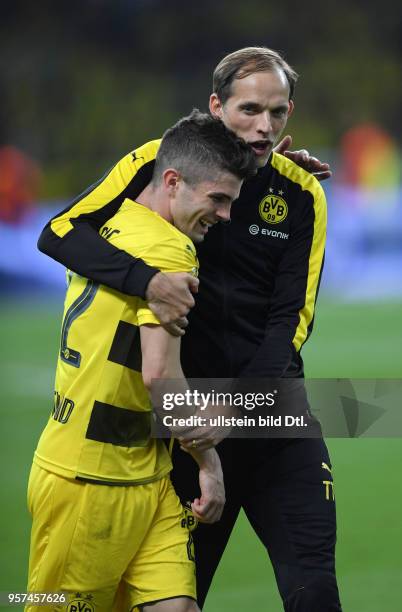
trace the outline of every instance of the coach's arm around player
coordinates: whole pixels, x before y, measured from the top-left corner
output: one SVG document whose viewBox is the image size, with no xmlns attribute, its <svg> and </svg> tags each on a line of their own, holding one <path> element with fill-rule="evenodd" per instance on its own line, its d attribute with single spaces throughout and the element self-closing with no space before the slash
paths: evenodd
<svg viewBox="0 0 402 612">
<path fill-rule="evenodd" d="M 78 274 L 128 295 L 137 296 L 146 300 L 151 310 L 172 334 L 183 335 L 188 322 L 186 316 L 195 304 L 193 294 L 197 293 L 198 280 L 186 272 L 162 273 L 157 267 L 148 265 L 142 259 L 124 251 L 105 239 L 107 233 L 101 234 L 99 230 L 118 211 L 126 197 L 135 201 L 138 195 L 151 180 L 160 140 L 155 140 L 127 154 L 99 181 L 87 189 L 70 203 L 66 208 L 51 219 L 42 230 L 38 243 L 39 250 Z M 287 135 L 274 150 L 284 155 L 308 171 L 313 173 L 320 181 L 331 175 L 329 167 L 310 155 L 304 150 L 292 152 L 288 150 L 293 139 Z"/>
</svg>

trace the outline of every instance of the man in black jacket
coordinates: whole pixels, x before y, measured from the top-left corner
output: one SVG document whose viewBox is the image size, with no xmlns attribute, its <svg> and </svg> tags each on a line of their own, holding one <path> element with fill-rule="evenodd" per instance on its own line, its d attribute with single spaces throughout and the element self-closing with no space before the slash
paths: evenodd
<svg viewBox="0 0 402 612">
<path fill-rule="evenodd" d="M 190 324 L 182 342 L 182 365 L 188 377 L 299 378 L 304 375 L 300 349 L 311 333 L 324 255 L 326 222 L 326 205 L 323 190 L 314 176 L 286 157 L 273 151 L 292 111 L 296 74 L 277 52 L 265 48 L 251 47 L 227 55 L 215 69 L 209 110 L 253 146 L 259 168 L 257 175 L 244 183 L 238 200 L 232 208 L 231 224 L 223 224 L 209 231 L 199 251 L 200 283 L 196 306 L 190 313 Z M 322 482 L 331 479 L 329 456 L 323 439 L 294 439 L 224 440 L 218 447 L 224 470 L 227 502 L 221 521 L 213 527 L 200 524 L 194 533 L 197 556 L 197 584 L 199 605 L 203 605 L 209 586 L 241 507 L 270 555 L 285 610 L 291 612 L 333 612 L 341 610 L 335 574 L 335 548 L 336 532 L 335 503 Z M 182 276 L 172 280 L 180 283 L 178 292 L 171 282 L 155 270 L 117 250 L 98 235 L 96 230 L 112 216 L 126 197 L 135 199 L 150 179 L 159 142 L 153 141 L 127 155 L 97 184 L 93 186 L 46 226 L 39 241 L 40 249 L 83 275 L 127 293 L 146 297 L 162 319 L 176 319 L 176 325 L 186 325 L 185 317 L 192 302 L 186 289 L 190 279 Z M 183 501 L 197 497 L 197 490 L 189 490 L 190 470 L 185 453 L 174 453 L 174 484 Z M 326 176 L 327 168 L 313 159 L 310 163 Z M 170 301 L 175 302 L 174 312 L 166 305 Z M 176 301 L 169 298 L 175 292 Z"/>
</svg>

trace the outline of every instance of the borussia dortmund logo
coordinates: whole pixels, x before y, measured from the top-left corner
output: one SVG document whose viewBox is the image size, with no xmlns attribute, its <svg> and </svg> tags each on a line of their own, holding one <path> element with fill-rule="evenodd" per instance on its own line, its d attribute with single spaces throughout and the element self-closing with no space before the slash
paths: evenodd
<svg viewBox="0 0 402 612">
<path fill-rule="evenodd" d="M 288 207 L 286 201 L 281 197 L 273 194 L 269 194 L 263 198 L 259 205 L 259 212 L 262 219 L 266 222 L 270 224 L 276 224 L 280 223 L 286 219 L 288 212 Z"/>
<path fill-rule="evenodd" d="M 181 527 L 187 529 L 191 532 L 197 527 L 198 521 L 194 515 L 191 509 L 191 502 L 187 501 L 183 506 L 183 517 L 181 520 Z"/>
<path fill-rule="evenodd" d="M 76 593 L 72 601 L 70 601 L 67 607 L 67 612 L 94 612 L 95 610 L 94 604 L 92 603 L 93 595 L 89 594 L 85 596 L 80 593 Z"/>
</svg>

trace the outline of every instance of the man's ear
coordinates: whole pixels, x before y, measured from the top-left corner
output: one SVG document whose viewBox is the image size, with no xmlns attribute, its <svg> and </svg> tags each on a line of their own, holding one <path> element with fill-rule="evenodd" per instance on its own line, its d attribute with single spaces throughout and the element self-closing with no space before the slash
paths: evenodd
<svg viewBox="0 0 402 612">
<path fill-rule="evenodd" d="M 167 168 L 163 173 L 162 178 L 164 187 L 171 196 L 174 196 L 176 192 L 178 184 L 180 180 L 180 175 L 178 171 L 172 168 Z"/>
<path fill-rule="evenodd" d="M 293 112 L 294 108 L 294 104 L 293 100 L 289 100 L 288 117 L 290 117 Z"/>
<path fill-rule="evenodd" d="M 209 100 L 209 108 L 211 115 L 217 118 L 222 119 L 223 105 L 216 93 L 212 93 Z"/>
</svg>

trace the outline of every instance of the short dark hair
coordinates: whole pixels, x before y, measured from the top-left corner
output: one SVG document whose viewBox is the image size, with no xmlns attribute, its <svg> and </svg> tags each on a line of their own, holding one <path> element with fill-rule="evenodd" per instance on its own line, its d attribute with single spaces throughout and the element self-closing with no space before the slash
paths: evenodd
<svg viewBox="0 0 402 612">
<path fill-rule="evenodd" d="M 193 184 L 205 180 L 218 170 L 226 171 L 242 179 L 252 176 L 256 171 L 255 156 L 250 146 L 224 125 L 222 121 L 194 108 L 191 114 L 181 119 L 164 134 L 157 155 L 153 177 L 153 181 L 159 183 L 164 170 L 171 167 L 178 170 L 186 182 Z"/>
<path fill-rule="evenodd" d="M 229 54 L 222 59 L 216 67 L 213 74 L 213 91 L 218 97 L 222 103 L 225 103 L 231 94 L 231 86 L 234 79 L 242 79 L 256 72 L 271 71 L 278 69 L 283 71 L 289 84 L 289 99 L 292 100 L 294 96 L 295 85 L 298 78 L 298 74 L 293 69 L 278 52 L 266 47 L 247 47 Z"/>
</svg>

